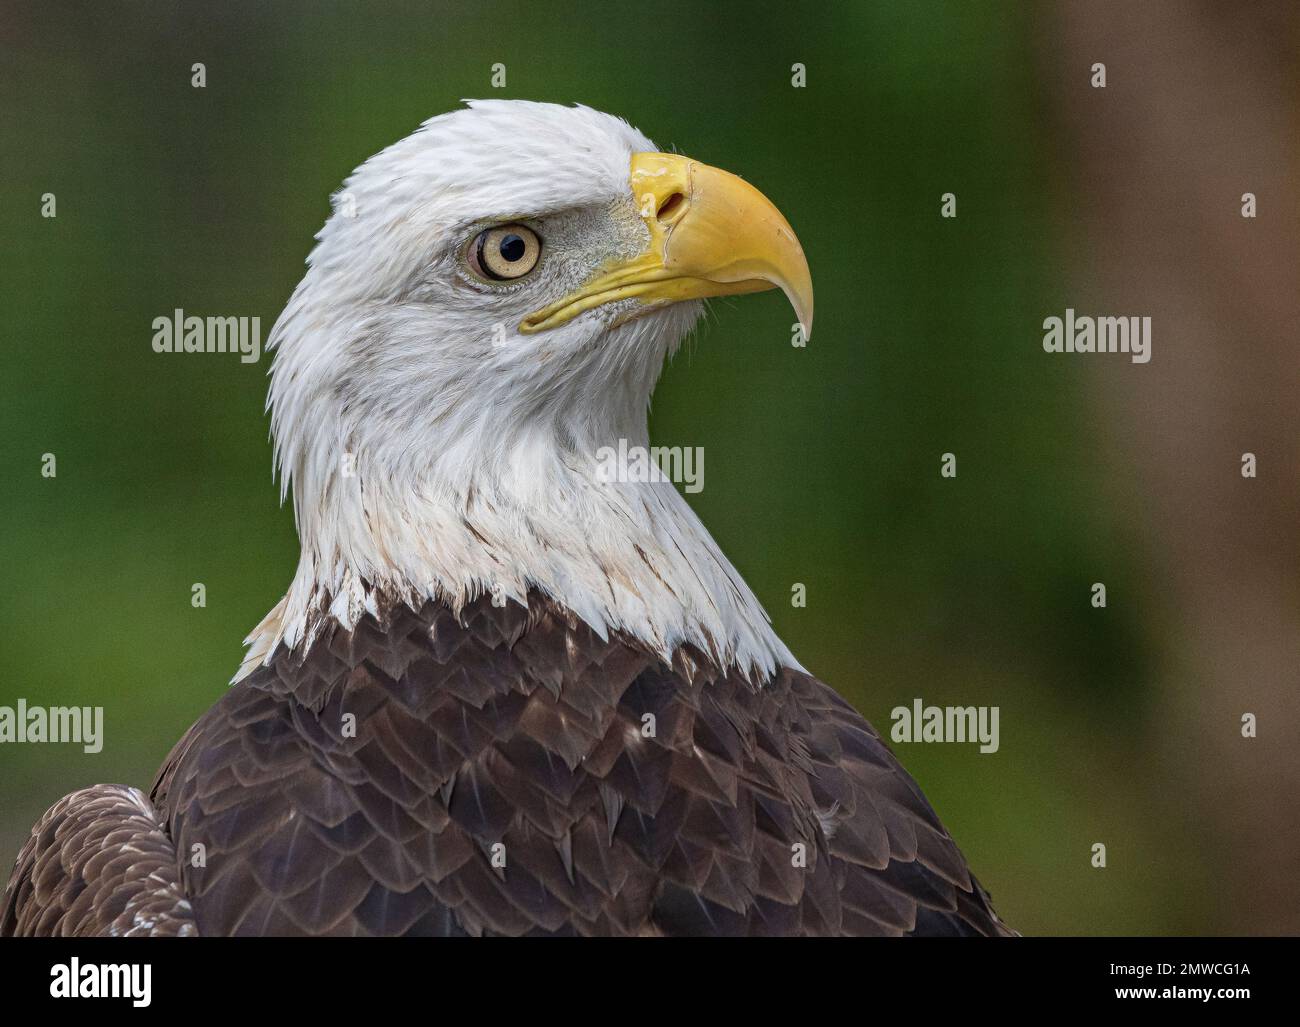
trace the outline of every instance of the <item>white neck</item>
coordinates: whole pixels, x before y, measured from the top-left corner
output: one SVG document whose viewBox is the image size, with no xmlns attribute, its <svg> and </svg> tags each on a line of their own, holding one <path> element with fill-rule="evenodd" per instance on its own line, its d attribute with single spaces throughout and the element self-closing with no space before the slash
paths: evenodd
<svg viewBox="0 0 1300 1027">
<path fill-rule="evenodd" d="M 585 364 L 564 377 L 574 392 L 524 404 L 510 388 L 487 402 L 444 401 L 406 409 L 406 423 L 389 407 L 380 422 L 355 401 L 340 406 L 337 388 L 296 393 L 298 375 L 272 382 L 272 400 L 282 468 L 291 477 L 303 553 L 289 592 L 247 639 L 249 650 L 239 678 L 272 657 L 279 647 L 308 647 L 332 621 L 349 631 L 362 616 L 398 600 L 417 610 L 428 600 L 443 601 L 457 610 L 483 594 L 524 603 L 533 588 L 571 610 L 601 635 L 624 632 L 670 663 L 679 646 L 693 645 L 720 668 L 736 668 L 756 683 L 783 665 L 801 669 L 774 631 L 759 602 L 670 481 L 603 482 L 597 454 L 602 446 L 649 446 L 645 408 L 665 354 L 681 336 L 681 325 L 664 324 L 671 344 L 638 347 L 647 356 L 638 365 L 594 382 Z M 646 319 L 623 330 L 645 332 L 657 327 Z"/>
</svg>

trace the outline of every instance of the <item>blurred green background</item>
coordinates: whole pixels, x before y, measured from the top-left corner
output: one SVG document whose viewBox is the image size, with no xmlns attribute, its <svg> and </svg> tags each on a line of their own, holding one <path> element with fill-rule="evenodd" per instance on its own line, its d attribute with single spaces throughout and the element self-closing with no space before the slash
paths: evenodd
<svg viewBox="0 0 1300 1027">
<path fill-rule="evenodd" d="M 1139 468 L 1096 443 L 1101 415 L 1083 361 L 1041 353 L 1041 319 L 1089 302 L 1070 285 L 1081 260 L 1066 229 L 1075 208 L 1069 149 L 1041 55 L 1045 12 L 1016 3 L 707 6 L 664 1 L 651 5 L 229 3 L 207 12 L 175 4 L 3 5 L 0 125 L 5 154 L 0 229 L 3 251 L 3 505 L 0 702 L 105 705 L 106 747 L 93 757 L 72 746 L 0 746 L 0 856 L 7 867 L 32 821 L 62 793 L 101 780 L 146 785 L 173 742 L 222 692 L 241 659 L 241 639 L 284 592 L 297 558 L 291 510 L 279 506 L 263 409 L 267 368 L 230 357 L 157 355 L 150 348 L 152 318 L 172 312 L 261 316 L 264 337 L 297 281 L 331 193 L 356 164 L 465 97 L 502 96 L 588 104 L 626 117 L 659 143 L 743 175 L 774 199 L 803 240 L 817 290 L 817 332 L 806 351 L 789 346 L 790 314 L 780 293 L 715 302 L 708 329 L 668 367 L 654 399 L 655 442 L 706 447 L 706 489 L 690 499 L 806 667 L 841 690 L 887 734 L 891 708 L 912 702 L 1001 707 L 1001 751 L 991 756 L 961 745 L 896 746 L 1009 921 L 1025 933 L 1177 933 L 1251 929 L 1215 883 L 1237 844 L 1178 782 L 1194 753 L 1153 744 L 1166 721 L 1159 673 L 1174 642 L 1152 530 L 1137 517 L 1144 487 Z M 1093 611 L 1088 587 L 1102 580 L 1112 606 Z M 939 217 L 941 193 L 957 194 L 958 218 Z M 808 608 L 791 608 L 791 583 L 808 585 Z M 942 453 L 957 454 L 958 478 L 940 478 Z M 191 583 L 207 584 L 207 608 L 191 608 Z M 43 193 L 57 195 L 57 219 L 39 217 Z M 1105 871 L 1089 865 L 1096 841 L 1110 850 Z M 807 64 L 807 88 L 791 88 L 793 62 Z M 1092 56 L 1068 56 L 1083 87 Z M 507 89 L 490 88 L 495 62 L 507 65 Z M 45 452 L 57 455 L 57 479 L 40 477 Z M 191 87 L 192 63 L 206 64 L 207 88 Z"/>
</svg>

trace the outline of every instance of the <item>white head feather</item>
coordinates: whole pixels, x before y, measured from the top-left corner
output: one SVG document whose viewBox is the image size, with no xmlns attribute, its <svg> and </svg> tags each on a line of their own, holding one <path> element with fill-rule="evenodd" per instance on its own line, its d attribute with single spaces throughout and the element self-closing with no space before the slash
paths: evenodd
<svg viewBox="0 0 1300 1027">
<path fill-rule="evenodd" d="M 418 608 L 429 598 L 457 607 L 487 591 L 523 602 L 530 587 L 554 598 L 603 635 L 614 630 L 633 636 L 668 660 L 684 642 L 758 680 L 795 661 L 773 631 L 760 604 L 670 482 L 602 482 L 596 457 L 603 446 L 648 446 L 646 408 L 663 364 L 703 312 L 700 300 L 649 310 L 632 299 L 601 306 L 548 331 L 521 335 L 517 327 L 526 315 L 565 295 L 612 258 L 635 256 L 648 240 L 628 183 L 629 157 L 656 147 L 624 121 L 587 108 L 515 101 L 470 101 L 467 108 L 430 119 L 416 132 L 368 160 L 347 180 L 308 260 L 309 269 L 272 330 L 268 346 L 275 348 L 269 404 L 283 491 L 291 488 L 303 553 L 289 592 L 254 632 L 241 676 L 283 647 L 307 647 L 332 619 L 348 629 L 389 596 Z M 487 226 L 525 220 L 539 227 L 547 249 L 536 272 L 504 287 L 480 282 L 462 266 L 466 242 Z"/>
</svg>

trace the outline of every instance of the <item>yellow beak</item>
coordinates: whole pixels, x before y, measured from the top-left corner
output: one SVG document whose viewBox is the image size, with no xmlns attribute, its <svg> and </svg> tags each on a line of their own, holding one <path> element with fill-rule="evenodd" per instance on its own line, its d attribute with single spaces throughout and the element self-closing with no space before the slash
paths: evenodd
<svg viewBox="0 0 1300 1027">
<path fill-rule="evenodd" d="M 519 327 L 522 333 L 538 332 L 566 323 L 584 311 L 629 297 L 651 306 L 708 297 L 761 291 L 779 286 L 789 297 L 806 339 L 812 328 L 813 294 L 810 273 L 801 246 L 787 222 L 767 198 L 739 177 L 679 155 L 637 152 L 631 158 L 630 185 L 651 238 L 647 250 L 633 259 L 604 269 L 576 292 L 527 316 Z"/>
</svg>

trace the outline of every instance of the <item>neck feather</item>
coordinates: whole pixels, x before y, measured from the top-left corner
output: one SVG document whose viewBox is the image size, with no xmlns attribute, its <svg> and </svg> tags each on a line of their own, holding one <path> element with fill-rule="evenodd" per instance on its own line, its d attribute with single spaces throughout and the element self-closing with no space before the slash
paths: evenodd
<svg viewBox="0 0 1300 1027">
<path fill-rule="evenodd" d="M 671 664 L 679 651 L 690 646 L 722 671 L 734 669 L 758 683 L 784 666 L 802 670 L 775 633 L 762 606 L 670 481 L 608 481 L 597 455 L 602 447 L 648 447 L 644 408 L 653 376 L 609 408 L 618 414 L 604 417 L 529 414 L 518 410 L 490 419 L 460 411 L 455 424 L 439 424 L 440 444 L 413 445 L 409 431 L 374 433 L 328 409 L 302 414 L 312 445 L 287 448 L 298 455 L 290 469 L 302 549 L 299 566 L 287 594 L 248 637 L 249 650 L 238 678 L 273 659 L 278 649 L 305 650 L 334 625 L 350 632 L 367 614 L 382 620 L 397 602 L 419 611 L 428 601 L 443 602 L 457 612 L 483 595 L 527 606 L 532 591 L 561 604 L 602 636 L 619 633 Z"/>
</svg>

